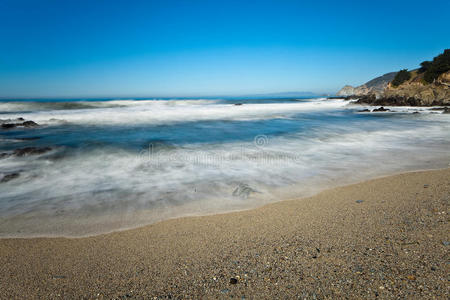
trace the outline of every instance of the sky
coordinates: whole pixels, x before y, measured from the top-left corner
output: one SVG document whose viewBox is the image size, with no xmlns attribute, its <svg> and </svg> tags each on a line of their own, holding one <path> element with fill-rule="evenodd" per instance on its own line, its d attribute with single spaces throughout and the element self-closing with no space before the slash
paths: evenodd
<svg viewBox="0 0 450 300">
<path fill-rule="evenodd" d="M 0 0 L 0 98 L 37 97 L 183 97 L 225 95 L 239 95 L 296 91 L 308 91 L 316 93 L 334 93 L 346 84 L 359 85 L 379 75 L 404 68 L 416 68 L 423 60 L 430 60 L 450 46 L 449 22 L 450 18 L 450 1 L 306 1 L 184 0 L 139 1 L 89 0 Z"/>
</svg>

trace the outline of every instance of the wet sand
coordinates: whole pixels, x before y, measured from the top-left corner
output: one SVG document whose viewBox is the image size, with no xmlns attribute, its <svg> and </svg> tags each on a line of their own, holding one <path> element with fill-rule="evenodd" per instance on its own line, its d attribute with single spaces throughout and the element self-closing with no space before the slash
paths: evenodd
<svg viewBox="0 0 450 300">
<path fill-rule="evenodd" d="M 448 280 L 449 269 L 450 229 L 448 223 L 448 206 L 450 199 L 450 169 L 401 174 L 328 190 L 312 197 L 275 203 L 254 210 L 200 217 L 188 217 L 165 221 L 137 229 L 85 238 L 56 238 L 0 239 L 0 299 L 105 298 L 168 299 L 179 298 L 236 298 L 240 299 L 305 298 L 318 299 L 353 298 L 425 298 L 448 299 L 450 286 Z"/>
</svg>

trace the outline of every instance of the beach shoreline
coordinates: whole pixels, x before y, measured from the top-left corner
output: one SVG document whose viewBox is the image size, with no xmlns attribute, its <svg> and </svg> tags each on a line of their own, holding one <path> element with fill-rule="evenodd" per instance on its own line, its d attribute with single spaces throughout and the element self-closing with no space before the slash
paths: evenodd
<svg viewBox="0 0 450 300">
<path fill-rule="evenodd" d="M 0 238 L 0 280 L 3 292 L 0 298 L 138 298 L 215 298 L 244 297 L 248 298 L 295 297 L 333 298 L 346 296 L 350 298 L 381 297 L 448 298 L 448 284 L 446 279 L 449 241 L 448 208 L 450 189 L 450 169 L 411 172 L 381 177 L 323 191 L 314 196 L 271 203 L 255 209 L 203 216 L 191 216 L 165 220 L 139 228 L 80 238 Z"/>
</svg>

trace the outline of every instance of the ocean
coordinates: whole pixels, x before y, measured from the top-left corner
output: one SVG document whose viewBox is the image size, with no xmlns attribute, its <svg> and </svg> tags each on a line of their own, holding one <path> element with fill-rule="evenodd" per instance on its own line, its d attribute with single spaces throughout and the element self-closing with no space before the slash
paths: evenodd
<svg viewBox="0 0 450 300">
<path fill-rule="evenodd" d="M 61 236 L 85 236 L 132 228 L 176 217 L 212 214 L 253 208 L 272 202 L 312 195 L 325 189 L 391 174 L 416 170 L 446 168 L 450 162 L 450 116 L 428 108 L 404 107 L 392 107 L 390 112 L 360 113 L 364 107 L 339 99 L 314 98 L 309 99 L 210 99 L 112 100 L 108 99 L 68 100 L 61 99 L 21 100 L 0 100 L 0 119 L 6 124 L 8 119 L 22 118 L 39 123 L 39 127 L 0 129 L 0 164 L 0 180 L 9 174 L 18 174 L 13 178 L 0 183 L 0 237 Z M 47 152 L 29 155 L 13 155 L 14 150 L 27 147 L 51 147 Z"/>
</svg>

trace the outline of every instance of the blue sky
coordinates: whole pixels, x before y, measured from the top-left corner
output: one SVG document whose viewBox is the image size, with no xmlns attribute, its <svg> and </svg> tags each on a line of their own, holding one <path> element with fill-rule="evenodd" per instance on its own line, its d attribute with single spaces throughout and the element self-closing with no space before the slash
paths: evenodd
<svg viewBox="0 0 450 300">
<path fill-rule="evenodd" d="M 0 97 L 120 97 L 230 95 L 295 91 L 310 91 L 320 93 L 333 93 L 346 84 L 358 85 L 384 73 L 404 68 L 416 68 L 421 61 L 430 59 L 450 47 L 449 21 L 450 17 L 450 1 L 258 1 L 203 1 L 199 0 L 173 1 L 56 0 L 46 1 L 0 0 Z"/>
</svg>

